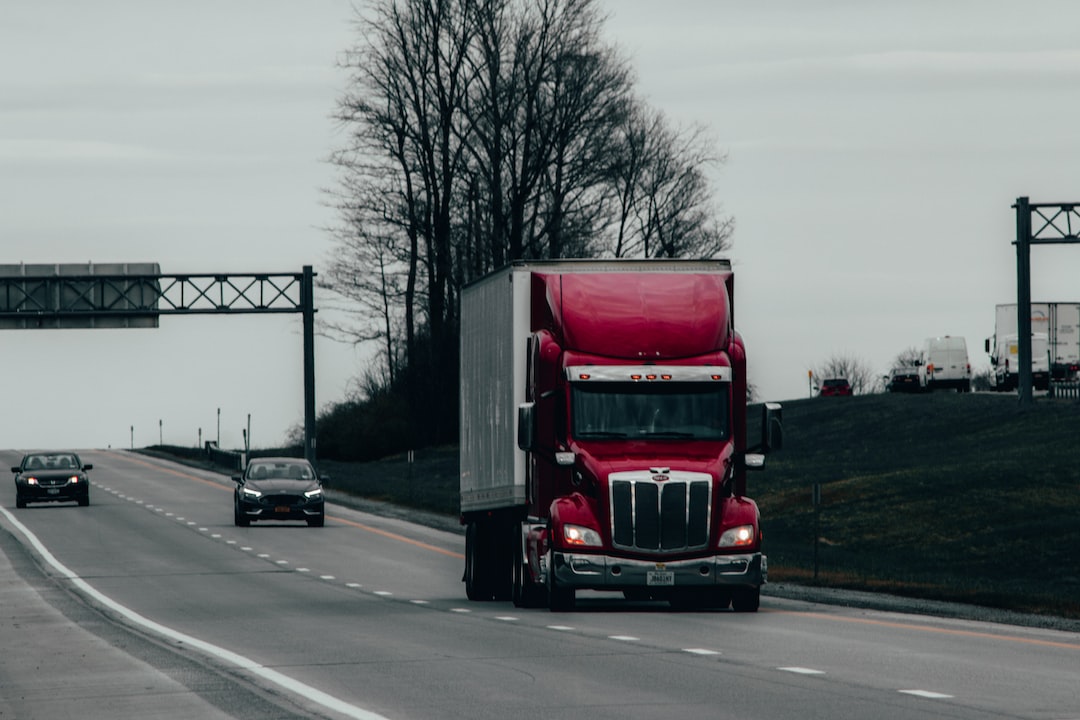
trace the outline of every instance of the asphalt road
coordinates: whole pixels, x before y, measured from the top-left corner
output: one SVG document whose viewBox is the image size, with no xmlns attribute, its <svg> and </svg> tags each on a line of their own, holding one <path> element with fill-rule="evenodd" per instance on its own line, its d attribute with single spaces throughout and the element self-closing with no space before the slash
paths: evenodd
<svg viewBox="0 0 1080 720">
<path fill-rule="evenodd" d="M 90 506 L 38 505 L 15 511 L 13 483 L 0 502 L 0 718 L 414 718 L 587 717 L 591 720 L 682 717 L 752 718 L 1018 718 L 1076 720 L 1080 717 L 1080 632 L 826 605 L 766 595 L 760 613 L 674 612 L 662 603 L 631 603 L 602 594 L 583 595 L 574 613 L 516 609 L 509 603 L 470 603 L 463 597 L 461 535 L 331 504 L 324 529 L 283 523 L 233 527 L 229 478 L 126 452 L 83 452 L 94 465 Z M 19 459 L 15 453 L 0 453 L 9 467 Z"/>
</svg>

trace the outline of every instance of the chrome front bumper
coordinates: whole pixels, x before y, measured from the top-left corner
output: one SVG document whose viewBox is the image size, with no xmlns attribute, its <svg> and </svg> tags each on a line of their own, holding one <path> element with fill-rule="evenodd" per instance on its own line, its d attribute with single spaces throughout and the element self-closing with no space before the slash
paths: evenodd
<svg viewBox="0 0 1080 720">
<path fill-rule="evenodd" d="M 564 587 L 603 590 L 620 590 L 632 588 L 696 587 L 733 586 L 761 586 L 767 582 L 767 557 L 760 553 L 713 556 L 669 562 L 636 560 L 600 555 L 552 552 L 553 568 L 546 569 L 554 574 L 557 582 Z M 674 585 L 649 585 L 650 576 L 656 579 L 663 572 L 673 573 Z"/>
</svg>

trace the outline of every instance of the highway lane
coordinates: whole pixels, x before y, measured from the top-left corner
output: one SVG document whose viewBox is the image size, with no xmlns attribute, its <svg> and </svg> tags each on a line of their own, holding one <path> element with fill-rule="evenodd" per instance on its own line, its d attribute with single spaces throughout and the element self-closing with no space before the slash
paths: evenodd
<svg viewBox="0 0 1080 720">
<path fill-rule="evenodd" d="M 110 600 L 185 637 L 163 641 L 188 653 L 195 638 L 252 663 L 239 667 L 226 656 L 207 655 L 223 679 L 249 683 L 288 698 L 305 713 L 330 717 L 451 718 L 502 718 L 512 715 L 587 713 L 590 718 L 651 718 L 685 714 L 735 718 L 936 717 L 1080 718 L 1080 638 L 1077 634 L 814 605 L 766 597 L 756 616 L 721 612 L 672 612 L 664 604 L 631 604 L 598 594 L 583 597 L 579 611 L 563 614 L 515 609 L 510 603 L 468 603 L 461 582 L 461 536 L 331 506 L 326 528 L 279 524 L 232 526 L 231 483 L 221 476 L 122 452 L 88 452 L 83 459 L 93 463 L 91 506 L 35 506 L 14 512 L 13 489 L 0 504 L 68 569 Z M 0 527 L 27 543 L 2 512 Z M 107 616 L 127 626 L 133 621 L 108 608 Z"/>
</svg>

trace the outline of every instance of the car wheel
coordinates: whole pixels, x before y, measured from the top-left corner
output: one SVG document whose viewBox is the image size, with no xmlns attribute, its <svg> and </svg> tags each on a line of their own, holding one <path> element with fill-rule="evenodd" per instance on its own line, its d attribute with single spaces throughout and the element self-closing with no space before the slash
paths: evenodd
<svg viewBox="0 0 1080 720">
<path fill-rule="evenodd" d="M 90 502 L 89 501 L 89 495 L 78 498 L 78 505 L 84 507 L 89 506 Z"/>
<path fill-rule="evenodd" d="M 16 496 L 16 508 L 22 509 L 27 507 L 27 503 L 23 498 Z"/>
<path fill-rule="evenodd" d="M 325 516 L 324 514 L 314 518 L 308 518 L 307 523 L 309 527 L 323 527 L 325 523 Z"/>
<path fill-rule="evenodd" d="M 244 516 L 241 512 L 238 501 L 234 503 L 234 524 L 239 527 L 246 527 L 250 525 L 250 520 Z"/>
</svg>

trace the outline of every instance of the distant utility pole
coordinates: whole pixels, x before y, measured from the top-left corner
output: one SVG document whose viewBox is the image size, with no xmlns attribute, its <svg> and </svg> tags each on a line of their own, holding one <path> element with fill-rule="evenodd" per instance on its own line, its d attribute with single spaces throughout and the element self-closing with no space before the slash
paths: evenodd
<svg viewBox="0 0 1080 720">
<path fill-rule="evenodd" d="M 221 411 L 220 406 L 217 410 L 217 438 L 216 440 L 217 446 L 220 450 L 221 444 L 220 440 L 221 436 L 220 434 L 221 420 Z"/>
<path fill-rule="evenodd" d="M 163 446 L 163 420 L 159 418 L 159 446 Z"/>
</svg>

